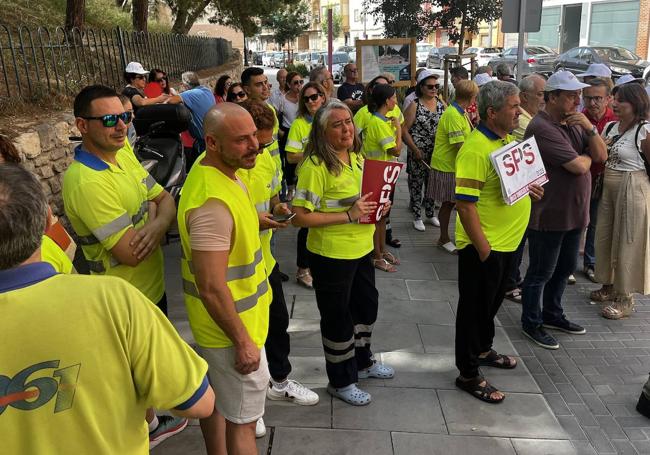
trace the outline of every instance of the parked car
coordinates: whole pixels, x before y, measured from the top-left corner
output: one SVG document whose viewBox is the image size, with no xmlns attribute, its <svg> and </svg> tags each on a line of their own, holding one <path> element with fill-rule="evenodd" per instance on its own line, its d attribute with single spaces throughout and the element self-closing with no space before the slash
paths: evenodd
<svg viewBox="0 0 650 455">
<path fill-rule="evenodd" d="M 321 55 L 322 51 L 309 51 L 308 54 L 307 59 L 306 57 L 305 65 L 308 71 L 319 65 L 318 64 L 319 56 Z"/>
<path fill-rule="evenodd" d="M 586 71 L 589 65 L 593 63 L 601 63 L 607 65 L 612 72 L 613 79 L 625 74 L 631 74 L 636 78 L 646 77 L 650 63 L 625 48 L 617 46 L 585 46 L 571 49 L 560 55 L 555 62 L 555 69 L 565 69 L 575 73 L 580 73 Z"/>
<path fill-rule="evenodd" d="M 309 54 L 308 52 L 301 52 L 294 55 L 294 64 L 300 64 L 305 65 Z"/>
<path fill-rule="evenodd" d="M 458 47 L 442 47 L 440 48 L 432 47 L 429 52 L 426 63 L 427 68 L 432 68 L 443 69 L 444 63 L 444 55 L 450 54 L 454 54 L 458 52 Z"/>
<path fill-rule="evenodd" d="M 271 58 L 273 54 L 272 52 L 264 52 L 262 56 L 262 65 L 266 67 L 270 67 L 271 65 Z"/>
<path fill-rule="evenodd" d="M 503 52 L 503 48 L 494 47 L 490 48 L 480 47 L 472 47 L 465 50 L 464 49 L 463 56 L 470 54 L 476 54 L 475 61 L 478 66 L 486 66 L 492 58 L 496 58 Z"/>
<path fill-rule="evenodd" d="M 524 49 L 523 58 L 524 62 L 523 75 L 534 73 L 549 74 L 554 71 L 554 63 L 558 56 L 556 52 L 545 46 L 526 46 Z M 497 66 L 502 63 L 506 63 L 509 67 L 512 75 L 517 78 L 517 57 L 518 47 L 512 47 L 507 49 L 497 57 L 489 60 L 488 65 L 496 71 Z"/>
<path fill-rule="evenodd" d="M 418 43 L 416 46 L 416 54 L 417 64 L 416 62 L 417 67 L 425 67 L 427 64 L 427 59 L 430 51 L 434 46 L 430 44 L 426 43 Z"/>
<path fill-rule="evenodd" d="M 283 68 L 285 65 L 285 59 L 284 52 L 274 52 L 271 57 L 270 64 L 273 68 Z"/>
<path fill-rule="evenodd" d="M 348 53 L 344 52 L 334 52 L 332 55 L 332 74 L 335 84 L 341 83 L 343 79 L 343 68 L 346 64 L 350 62 Z M 327 52 L 323 52 L 319 57 L 318 61 L 318 65 L 328 66 L 328 56 Z"/>
</svg>

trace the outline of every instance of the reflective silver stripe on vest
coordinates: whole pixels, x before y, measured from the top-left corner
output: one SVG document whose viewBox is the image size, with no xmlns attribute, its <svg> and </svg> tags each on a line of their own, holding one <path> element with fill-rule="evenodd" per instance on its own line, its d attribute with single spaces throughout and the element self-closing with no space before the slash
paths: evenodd
<svg viewBox="0 0 650 455">
<path fill-rule="evenodd" d="M 384 152 L 382 151 L 384 150 L 372 150 L 370 151 L 366 151 L 365 153 L 367 158 L 373 158 L 382 156 Z"/>
<path fill-rule="evenodd" d="M 252 263 L 236 266 L 228 267 L 226 278 L 227 281 L 230 281 L 252 277 L 255 273 L 256 268 L 259 263 L 263 260 L 263 255 L 260 247 L 256 252 Z"/>
<path fill-rule="evenodd" d="M 353 205 L 355 201 L 361 197 L 358 194 L 357 195 L 342 199 L 338 200 L 325 200 L 324 203 L 327 208 L 335 208 L 348 207 Z"/>
<path fill-rule="evenodd" d="M 252 308 L 256 305 L 260 297 L 268 291 L 268 282 L 265 275 L 262 282 L 260 282 L 255 293 L 247 297 L 235 301 L 235 308 L 238 313 L 243 312 Z M 184 293 L 196 298 L 199 299 L 201 298 L 197 288 L 190 280 L 183 279 L 183 289 Z"/>
<path fill-rule="evenodd" d="M 295 199 L 302 199 L 306 201 L 310 202 L 316 207 L 320 206 L 321 199 L 318 195 L 308 190 L 300 189 L 295 192 Z"/>
<path fill-rule="evenodd" d="M 273 133 L 273 135 L 272 136 L 274 141 L 277 141 L 278 139 L 278 133 Z"/>
<path fill-rule="evenodd" d="M 350 340 L 342 342 L 338 342 L 332 341 L 322 336 L 322 342 L 324 346 L 330 349 L 342 351 L 347 349 L 351 347 L 354 343 L 354 336 L 350 338 Z"/>
<path fill-rule="evenodd" d="M 303 147 L 301 142 L 294 141 L 292 140 L 288 140 L 285 147 L 292 147 L 297 149 L 302 150 Z"/>
<path fill-rule="evenodd" d="M 358 347 L 364 347 L 371 344 L 371 338 L 369 337 L 360 337 L 360 338 L 355 340 L 355 346 Z"/>
<path fill-rule="evenodd" d="M 326 361 L 330 362 L 331 363 L 341 363 L 349 359 L 354 358 L 355 354 L 355 350 L 350 350 L 350 351 L 344 354 L 339 355 L 331 354 L 327 352 L 324 352 L 325 357 Z"/>
<path fill-rule="evenodd" d="M 382 146 L 383 146 L 395 141 L 395 138 L 393 137 L 387 137 L 381 140 L 380 140 L 379 144 Z"/>
<path fill-rule="evenodd" d="M 155 179 L 150 175 L 149 175 L 141 182 L 146 185 L 147 190 L 151 190 L 154 186 L 156 183 Z"/>
<path fill-rule="evenodd" d="M 144 216 L 148 210 L 148 201 L 144 201 L 141 205 L 139 210 L 131 219 L 132 223 L 134 227 L 144 218 Z"/>
<path fill-rule="evenodd" d="M 270 204 L 268 200 L 265 201 L 257 204 L 256 203 L 255 207 L 258 213 L 263 212 L 268 212 L 270 208 Z"/>
<path fill-rule="evenodd" d="M 269 152 L 272 157 L 279 155 L 280 151 L 279 152 L 279 148 L 276 148 L 272 150 L 269 149 Z"/>
<path fill-rule="evenodd" d="M 131 226 L 132 221 L 128 213 L 124 213 L 117 218 L 110 222 L 100 227 L 93 230 L 93 234 L 96 238 L 100 242 L 115 234 L 119 232 L 125 228 Z"/>
<path fill-rule="evenodd" d="M 271 189 L 273 190 L 277 188 L 280 184 L 279 171 L 277 171 L 275 175 L 273 177 L 271 183 Z"/>
</svg>

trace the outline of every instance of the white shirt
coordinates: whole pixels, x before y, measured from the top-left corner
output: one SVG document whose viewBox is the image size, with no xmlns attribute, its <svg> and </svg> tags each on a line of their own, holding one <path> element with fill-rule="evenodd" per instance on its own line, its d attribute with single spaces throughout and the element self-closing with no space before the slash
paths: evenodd
<svg viewBox="0 0 650 455">
<path fill-rule="evenodd" d="M 414 101 L 417 97 L 416 91 L 413 91 L 404 99 L 402 108 L 402 112 L 405 112 L 410 104 Z"/>
<path fill-rule="evenodd" d="M 609 156 L 605 164 L 606 168 L 618 171 L 624 171 L 629 172 L 634 171 L 645 170 L 645 166 L 639 151 L 641 150 L 641 142 L 646 139 L 647 134 L 650 129 L 650 124 L 643 125 L 639 131 L 637 144 L 634 144 L 634 140 L 638 126 L 638 122 L 625 132 L 612 146 L 608 147 Z M 618 129 L 621 122 L 616 122 L 605 138 L 606 142 L 619 135 Z M 606 131 L 611 123 L 608 123 L 605 127 L 604 131 Z"/>
<path fill-rule="evenodd" d="M 293 102 L 287 99 L 286 96 L 282 96 L 279 100 L 279 105 L 275 108 L 283 114 L 282 123 L 282 127 L 289 129 L 294 120 L 296 119 L 298 111 L 298 102 Z"/>
</svg>

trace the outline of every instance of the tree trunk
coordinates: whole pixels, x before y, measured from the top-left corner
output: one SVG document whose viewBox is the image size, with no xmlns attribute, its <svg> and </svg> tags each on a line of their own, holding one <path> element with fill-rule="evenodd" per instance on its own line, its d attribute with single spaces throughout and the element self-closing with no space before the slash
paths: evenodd
<svg viewBox="0 0 650 455">
<path fill-rule="evenodd" d="M 464 49 L 465 33 L 465 13 L 463 13 L 463 16 L 461 22 L 460 36 L 459 45 L 459 55 L 462 55 Z M 461 64 L 462 66 L 462 61 Z"/>
<path fill-rule="evenodd" d="M 85 20 L 85 0 L 67 0 L 66 7 L 66 12 L 65 29 L 68 31 L 75 27 L 78 28 L 83 28 Z"/>
<path fill-rule="evenodd" d="M 132 20 L 133 26 L 135 31 L 143 32 L 147 32 L 148 6 L 148 0 L 133 0 L 132 3 L 133 6 L 132 11 Z"/>
<path fill-rule="evenodd" d="M 203 13 L 205 9 L 210 3 L 213 0 L 202 0 L 204 1 L 192 11 L 186 6 L 179 5 L 175 20 L 171 32 L 184 35 L 188 34 L 194 23 Z"/>
</svg>

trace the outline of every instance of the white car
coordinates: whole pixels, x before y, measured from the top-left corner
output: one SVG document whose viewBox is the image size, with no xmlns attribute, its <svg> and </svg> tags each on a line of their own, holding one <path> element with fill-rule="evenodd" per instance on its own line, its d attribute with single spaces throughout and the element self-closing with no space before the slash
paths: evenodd
<svg viewBox="0 0 650 455">
<path fill-rule="evenodd" d="M 486 66 L 490 60 L 499 56 L 503 52 L 503 48 L 494 47 L 494 48 L 475 47 L 471 47 L 463 51 L 463 55 L 470 54 L 476 54 L 476 62 L 478 66 Z"/>
<path fill-rule="evenodd" d="M 428 55 L 430 50 L 434 47 L 432 44 L 424 43 L 418 43 L 416 46 L 416 55 L 417 60 L 416 67 L 426 67 Z"/>
<path fill-rule="evenodd" d="M 273 55 L 273 53 L 271 52 L 265 52 L 262 57 L 262 65 L 266 67 L 271 67 L 272 65 L 271 59 Z"/>
</svg>

